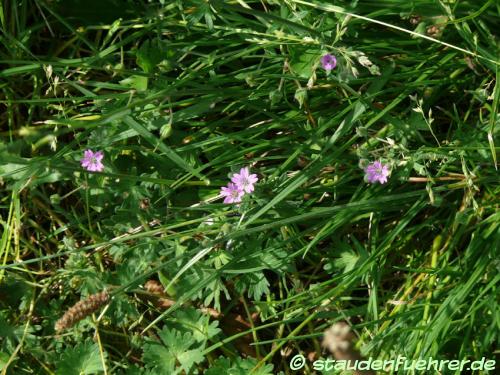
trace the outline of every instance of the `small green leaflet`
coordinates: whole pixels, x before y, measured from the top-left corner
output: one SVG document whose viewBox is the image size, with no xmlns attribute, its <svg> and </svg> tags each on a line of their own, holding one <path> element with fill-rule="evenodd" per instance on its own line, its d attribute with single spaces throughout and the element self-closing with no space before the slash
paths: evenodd
<svg viewBox="0 0 500 375">
<path fill-rule="evenodd" d="M 66 349 L 62 354 L 61 360 L 57 365 L 56 375 L 77 375 L 96 374 L 104 371 L 103 365 L 97 344 L 89 340 L 86 341 L 78 344 L 75 347 Z"/>
<path fill-rule="evenodd" d="M 183 372 L 188 373 L 192 366 L 196 364 L 201 363 L 204 359 L 200 348 L 195 345 L 196 341 L 190 332 L 183 334 L 174 329 L 165 328 L 159 333 L 162 343 L 154 342 L 149 342 L 144 345 L 143 361 L 147 367 L 155 369 L 160 374 L 170 374 L 174 375 Z"/>
</svg>

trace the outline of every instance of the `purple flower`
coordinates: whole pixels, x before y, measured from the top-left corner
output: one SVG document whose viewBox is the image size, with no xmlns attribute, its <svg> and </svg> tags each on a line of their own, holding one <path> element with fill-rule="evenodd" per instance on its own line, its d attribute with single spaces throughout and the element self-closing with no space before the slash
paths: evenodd
<svg viewBox="0 0 500 375">
<path fill-rule="evenodd" d="M 337 63 L 336 57 L 330 54 L 325 54 L 325 55 L 321 57 L 321 63 L 324 69 L 328 71 L 329 71 L 335 68 Z"/>
<path fill-rule="evenodd" d="M 239 189 L 247 193 L 250 193 L 254 191 L 254 185 L 258 180 L 257 174 L 249 174 L 249 167 L 245 167 L 240 170 L 239 174 L 234 174 L 231 180 Z"/>
<path fill-rule="evenodd" d="M 387 183 L 387 178 L 389 174 L 389 168 L 387 165 L 383 165 L 380 161 L 376 161 L 369 164 L 365 169 L 366 177 L 369 183 L 373 183 L 378 182 L 382 184 Z"/>
<path fill-rule="evenodd" d="M 222 187 L 221 190 L 220 194 L 225 197 L 225 198 L 223 202 L 227 204 L 233 203 L 237 203 L 241 202 L 244 193 L 236 184 L 232 183 L 228 183 L 227 187 Z"/>
<path fill-rule="evenodd" d="M 102 160 L 104 155 L 102 151 L 98 151 L 94 153 L 94 152 L 90 150 L 86 150 L 84 153 L 84 157 L 80 160 L 82 167 L 83 167 L 89 171 L 93 171 L 92 172 L 96 171 L 101 172 L 104 168 L 104 166 L 101 161 Z"/>
</svg>

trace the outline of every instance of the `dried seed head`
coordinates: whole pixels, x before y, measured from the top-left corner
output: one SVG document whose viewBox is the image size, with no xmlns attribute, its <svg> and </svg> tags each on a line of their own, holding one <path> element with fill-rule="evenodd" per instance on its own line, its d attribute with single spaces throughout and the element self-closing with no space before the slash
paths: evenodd
<svg viewBox="0 0 500 375">
<path fill-rule="evenodd" d="M 351 364 L 354 361 L 363 359 L 360 354 L 354 347 L 354 343 L 355 335 L 348 324 L 344 322 L 338 322 L 325 331 L 322 345 L 327 348 L 333 355 L 336 360 L 344 360 Z M 375 375 L 375 371 L 368 370 L 354 370 L 353 375 Z"/>
<path fill-rule="evenodd" d="M 87 299 L 79 301 L 75 305 L 68 309 L 65 313 L 55 324 L 55 331 L 58 332 L 65 330 L 71 327 L 81 320 L 98 310 L 103 306 L 108 303 L 110 297 L 107 291 L 103 291 L 103 292 L 91 295 Z"/>
<path fill-rule="evenodd" d="M 340 322 L 333 325 L 328 329 L 324 332 L 323 345 L 325 347 L 331 352 L 334 353 L 339 351 L 344 352 L 349 349 L 354 338 L 354 336 L 350 329 L 349 325 L 343 322 Z"/>
<path fill-rule="evenodd" d="M 438 37 L 441 32 L 441 30 L 438 26 L 432 25 L 428 27 L 427 26 L 426 32 L 428 36 L 434 37 Z"/>
</svg>

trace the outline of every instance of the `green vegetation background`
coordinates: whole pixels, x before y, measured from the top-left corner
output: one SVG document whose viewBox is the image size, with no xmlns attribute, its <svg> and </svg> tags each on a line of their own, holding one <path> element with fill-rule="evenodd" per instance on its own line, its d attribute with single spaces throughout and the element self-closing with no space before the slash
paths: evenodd
<svg viewBox="0 0 500 375">
<path fill-rule="evenodd" d="M 6 374 L 292 374 L 287 362 L 299 352 L 311 359 L 332 356 L 320 346 L 323 332 L 335 322 L 347 322 L 355 336 L 354 349 L 366 358 L 391 359 L 401 355 L 411 358 L 470 359 L 493 358 L 498 355 L 500 256 L 499 166 L 499 1 L 382 0 L 378 1 L 229 1 L 7 0 L 0 2 L 0 224 L 0 369 Z M 260 176 L 256 191 L 239 206 L 225 205 L 216 197 L 230 175 L 245 165 Z M 76 302 L 107 289 L 112 301 L 63 332 L 54 332 L 54 323 Z M 388 184 L 366 184 L 362 166 L 377 159 L 392 166 Z M 85 149 L 105 151 L 103 173 L 88 173 L 78 164 Z M 321 68 L 319 58 L 327 52 L 336 56 L 339 64 L 329 75 Z M 314 373 L 309 362 L 301 373 Z"/>
</svg>

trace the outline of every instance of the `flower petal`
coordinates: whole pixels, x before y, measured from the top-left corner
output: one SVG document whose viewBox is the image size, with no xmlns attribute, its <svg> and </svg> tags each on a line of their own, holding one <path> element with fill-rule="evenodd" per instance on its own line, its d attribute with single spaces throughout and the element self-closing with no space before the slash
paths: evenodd
<svg viewBox="0 0 500 375">
<path fill-rule="evenodd" d="M 96 164 L 96 171 L 99 171 L 100 172 L 104 170 L 104 165 L 100 162 L 98 161 Z"/>
<path fill-rule="evenodd" d="M 94 158 L 98 161 L 101 161 L 102 160 L 104 155 L 102 151 L 99 151 L 94 154 Z"/>
<path fill-rule="evenodd" d="M 241 168 L 240 172 L 240 176 L 243 178 L 248 178 L 249 174 L 249 170 L 248 167 L 243 167 L 245 168 Z"/>
</svg>

